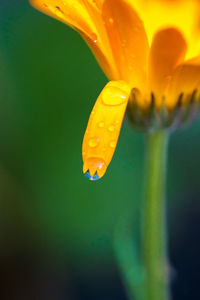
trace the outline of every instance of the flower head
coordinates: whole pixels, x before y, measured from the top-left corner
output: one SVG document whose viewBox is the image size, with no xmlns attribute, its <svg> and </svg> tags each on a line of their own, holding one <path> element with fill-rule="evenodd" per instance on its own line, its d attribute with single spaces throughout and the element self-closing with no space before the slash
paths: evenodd
<svg viewBox="0 0 200 300">
<path fill-rule="evenodd" d="M 97 100 L 90 117 L 83 142 L 83 171 L 89 179 L 96 180 L 103 176 L 112 158 L 117 142 L 124 115 L 128 104 L 130 118 L 139 125 L 150 127 L 151 120 L 160 119 L 156 126 L 169 127 L 174 124 L 174 115 L 179 111 L 180 120 L 184 119 L 194 105 L 198 105 L 200 82 L 200 31 L 198 27 L 199 17 L 199 4 L 197 0 L 92 0 L 30 0 L 34 6 L 45 13 L 73 27 L 80 33 L 87 43 L 107 76 L 111 81 L 105 86 Z"/>
</svg>

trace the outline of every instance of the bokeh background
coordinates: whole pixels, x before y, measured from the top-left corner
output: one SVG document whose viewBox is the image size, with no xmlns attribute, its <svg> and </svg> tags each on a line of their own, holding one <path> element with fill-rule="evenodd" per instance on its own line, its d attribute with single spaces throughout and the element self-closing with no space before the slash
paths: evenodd
<svg viewBox="0 0 200 300">
<path fill-rule="evenodd" d="M 113 248 L 113 235 L 119 219 L 137 224 L 142 192 L 144 149 L 144 135 L 132 130 L 128 123 L 124 122 L 115 156 L 104 178 L 98 182 L 89 182 L 82 174 L 81 143 L 91 109 L 99 93 L 107 81 L 86 45 L 77 33 L 63 24 L 44 15 L 33 9 L 26 0 L 0 0 L 0 277 L 0 299 L 75 300 L 91 299 L 100 300 L 123 300 L 127 299 L 117 265 Z M 174 299 L 200 299 L 199 281 L 200 277 L 200 118 L 189 128 L 173 134 L 170 142 L 168 168 L 168 184 L 167 188 L 168 202 L 169 237 L 170 259 L 172 267 L 172 291 Z"/>
</svg>

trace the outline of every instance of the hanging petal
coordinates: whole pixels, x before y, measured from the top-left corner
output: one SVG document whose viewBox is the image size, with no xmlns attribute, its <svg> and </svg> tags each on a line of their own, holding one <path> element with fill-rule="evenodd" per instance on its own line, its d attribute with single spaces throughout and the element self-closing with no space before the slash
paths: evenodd
<svg viewBox="0 0 200 300">
<path fill-rule="evenodd" d="M 110 81 L 105 87 L 100 94 L 92 111 L 90 117 L 83 141 L 82 152 L 84 165 L 83 166 L 83 171 L 89 179 L 94 180 L 101 178 L 104 174 L 111 160 L 115 150 L 117 143 L 123 119 L 128 101 L 129 96 L 130 92 L 130 88 L 125 82 L 121 81 Z"/>
</svg>

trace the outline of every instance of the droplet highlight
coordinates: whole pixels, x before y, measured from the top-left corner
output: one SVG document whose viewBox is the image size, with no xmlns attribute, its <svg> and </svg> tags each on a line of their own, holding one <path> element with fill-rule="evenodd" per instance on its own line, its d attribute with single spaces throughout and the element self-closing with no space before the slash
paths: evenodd
<svg viewBox="0 0 200 300">
<path fill-rule="evenodd" d="M 98 38 L 96 34 L 95 33 L 91 33 L 91 38 L 94 43 L 97 43 L 98 42 Z"/>
<path fill-rule="evenodd" d="M 122 103 L 126 102 L 127 96 L 122 90 L 114 86 L 108 86 L 106 87 L 105 87 L 101 95 L 102 99 L 102 101 L 105 105 L 114 106 L 124 104 Z"/>
<path fill-rule="evenodd" d="M 112 24 L 114 23 L 113 17 L 112 19 L 110 16 L 109 21 L 109 23 Z"/>
<path fill-rule="evenodd" d="M 103 123 L 105 122 L 99 122 L 98 126 L 99 128 L 103 128 L 105 124 Z"/>
<path fill-rule="evenodd" d="M 60 7 L 58 6 L 55 7 L 55 12 L 58 17 L 62 18 L 64 14 Z"/>
<path fill-rule="evenodd" d="M 99 139 L 93 138 L 88 141 L 88 145 L 92 148 L 94 148 L 98 145 Z"/>
<path fill-rule="evenodd" d="M 115 148 L 116 146 L 116 142 L 115 141 L 111 141 L 109 145 L 111 148 Z"/>
<path fill-rule="evenodd" d="M 110 132 L 114 132 L 115 128 L 115 126 L 114 125 L 110 125 L 108 128 L 109 133 Z"/>
</svg>

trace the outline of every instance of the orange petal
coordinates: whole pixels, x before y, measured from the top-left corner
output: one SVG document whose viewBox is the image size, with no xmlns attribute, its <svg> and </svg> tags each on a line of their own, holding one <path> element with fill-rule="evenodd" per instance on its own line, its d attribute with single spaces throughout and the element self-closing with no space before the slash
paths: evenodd
<svg viewBox="0 0 200 300">
<path fill-rule="evenodd" d="M 92 180 L 100 178 L 104 175 L 114 153 L 117 143 L 123 119 L 128 101 L 129 96 L 130 92 L 130 88 L 125 82 L 121 81 L 110 81 L 104 88 L 99 96 L 93 109 L 91 113 L 90 117 L 83 141 L 82 152 L 84 165 L 83 166 L 83 172 Z"/>
<path fill-rule="evenodd" d="M 178 99 L 178 98 L 182 93 L 188 96 L 188 95 L 192 95 L 192 94 L 195 90 L 199 90 L 200 86 L 200 64 L 195 64 L 192 60 L 187 62 L 183 64 L 178 66 L 175 70 L 172 77 L 169 88 L 168 92 L 167 101 L 168 101 L 167 105 L 172 107 L 177 103 Z M 198 59 L 193 60 L 198 62 Z"/>
<path fill-rule="evenodd" d="M 30 0 L 31 4 L 36 8 L 41 11 L 71 26 L 80 32 L 83 37 L 86 41 L 92 50 L 102 68 L 108 77 L 114 79 L 118 79 L 119 75 L 117 71 L 116 66 L 113 61 L 113 57 L 109 42 L 107 35 L 101 16 L 101 12 L 103 0 L 81 0 L 83 1 L 75 0 Z"/>
<path fill-rule="evenodd" d="M 185 41 L 182 35 L 179 31 L 174 28 L 169 28 L 160 31 L 155 35 L 152 44 L 150 51 L 149 62 L 149 80 L 150 90 L 155 94 L 157 101 L 164 95 L 167 86 L 169 82 L 170 76 L 177 65 L 183 62 L 185 55 L 187 46 Z"/>
<path fill-rule="evenodd" d="M 144 86 L 146 72 L 148 49 L 148 43 L 146 34 L 144 28 L 144 26 L 141 20 L 131 4 L 124 0 L 105 0 L 103 6 L 102 13 L 105 24 L 107 30 L 116 64 L 118 68 L 120 74 L 120 78 L 126 81 L 134 87 L 138 87 L 140 88 Z"/>
</svg>

